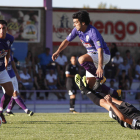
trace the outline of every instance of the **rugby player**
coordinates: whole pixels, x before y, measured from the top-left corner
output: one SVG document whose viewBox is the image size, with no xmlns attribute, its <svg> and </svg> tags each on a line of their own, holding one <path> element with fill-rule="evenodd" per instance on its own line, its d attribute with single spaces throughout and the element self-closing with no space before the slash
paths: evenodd
<svg viewBox="0 0 140 140">
<path fill-rule="evenodd" d="M 26 114 L 27 112 L 28 116 L 32 116 L 34 113 L 28 109 L 27 108 L 20 96 L 18 95 L 19 93 L 18 87 L 18 83 L 17 78 L 20 82 L 21 80 L 21 79 L 17 71 L 14 61 L 12 54 L 11 52 L 10 56 L 9 61 L 7 68 L 7 71 L 11 79 L 13 85 L 14 91 L 13 96 L 12 96 L 10 101 L 8 105 L 7 111 L 6 111 L 5 115 L 10 116 L 14 116 L 13 112 L 11 111 L 15 104 L 15 101 L 25 112 Z M 2 89 L 5 95 L 5 91 L 3 87 L 2 88 Z"/>
<path fill-rule="evenodd" d="M 102 84 L 102 81 L 104 81 L 103 76 L 103 70 L 106 64 L 109 62 L 110 58 L 110 53 L 109 49 L 103 39 L 101 35 L 97 29 L 91 25 L 90 24 L 90 18 L 88 12 L 84 11 L 80 11 L 78 12 L 73 14 L 73 26 L 75 27 L 72 31 L 67 37 L 60 45 L 57 51 L 52 55 L 52 59 L 53 61 L 56 60 L 62 50 L 64 50 L 73 39 L 78 35 L 82 43 L 87 50 L 87 54 L 85 54 L 79 57 L 78 62 L 79 60 L 80 65 L 84 67 L 86 71 L 86 74 L 87 82 L 90 86 L 92 88 L 95 90 L 99 88 L 99 86 L 100 86 L 103 92 L 111 92 L 114 98 L 115 97 L 120 97 L 121 95 L 121 90 L 115 90 L 108 87 L 104 84 Z M 101 83 L 101 87 L 100 85 Z"/>
<path fill-rule="evenodd" d="M 79 112 L 75 111 L 75 102 L 77 91 L 77 87 L 74 80 L 75 75 L 79 72 L 79 66 L 77 64 L 76 60 L 76 56 L 72 55 L 70 59 L 70 63 L 66 65 L 66 72 L 65 70 L 66 78 L 67 78 L 66 81 L 66 86 L 68 93 L 70 97 L 70 107 L 69 109 L 71 113 L 77 113 Z"/>
<path fill-rule="evenodd" d="M 2 118 L 2 122 L 5 123 L 6 123 L 5 116 L 4 118 L 3 112 L 3 108 L 4 104 L 9 102 L 13 93 L 14 89 L 13 91 L 13 86 L 10 78 L 6 70 L 6 67 L 7 69 L 10 53 L 11 44 L 12 44 L 14 40 L 14 37 L 10 35 L 7 32 L 6 34 L 7 28 L 7 22 L 3 20 L 0 20 L 0 85 L 5 89 L 5 93 L 1 99 L 0 110 L 0 117 Z M 5 63 L 4 61 L 5 59 Z"/>
<path fill-rule="evenodd" d="M 126 127 L 132 129 L 140 129 L 140 111 L 136 109 L 133 105 L 116 99 L 112 97 L 108 94 L 108 95 L 103 96 L 99 94 L 95 94 L 97 93 L 93 90 L 89 89 L 86 83 L 85 77 L 81 79 L 81 77 L 77 74 L 75 77 L 75 81 L 81 91 L 83 91 L 95 104 L 104 108 L 109 111 L 109 117 L 116 120 L 122 127 Z"/>
</svg>

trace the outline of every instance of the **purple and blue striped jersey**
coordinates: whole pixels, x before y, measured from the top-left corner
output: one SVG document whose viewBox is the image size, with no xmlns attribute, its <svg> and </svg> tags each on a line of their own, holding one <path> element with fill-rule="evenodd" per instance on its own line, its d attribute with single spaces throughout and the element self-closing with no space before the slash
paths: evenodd
<svg viewBox="0 0 140 140">
<path fill-rule="evenodd" d="M 10 49 L 12 44 L 14 40 L 14 37 L 9 34 L 6 34 L 6 35 L 5 39 L 1 39 L 0 37 L 0 71 L 6 70 L 5 69 L 4 57 L 7 55 L 9 49 Z"/>
<path fill-rule="evenodd" d="M 77 36 L 79 36 L 80 39 L 83 45 L 87 50 L 87 52 L 97 52 L 98 47 L 99 48 L 103 48 L 103 52 L 106 54 L 110 55 L 110 53 L 109 49 L 104 41 L 104 40 L 99 32 L 96 28 L 91 25 L 88 25 L 88 26 L 85 32 L 75 30 L 77 29 L 75 27 L 69 35 L 68 35 L 66 39 L 70 42 Z"/>
</svg>

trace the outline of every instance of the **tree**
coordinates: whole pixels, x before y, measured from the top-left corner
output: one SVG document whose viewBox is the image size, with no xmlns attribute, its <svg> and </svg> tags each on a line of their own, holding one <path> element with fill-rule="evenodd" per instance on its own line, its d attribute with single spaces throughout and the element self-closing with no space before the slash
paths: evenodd
<svg viewBox="0 0 140 140">
<path fill-rule="evenodd" d="M 90 8 L 89 5 L 84 5 L 83 8 L 85 9 L 89 9 Z"/>
<path fill-rule="evenodd" d="M 106 3 L 102 3 L 102 2 L 98 5 L 98 9 L 118 9 L 118 7 L 117 6 L 113 6 L 111 3 L 109 7 L 108 8 Z"/>
</svg>

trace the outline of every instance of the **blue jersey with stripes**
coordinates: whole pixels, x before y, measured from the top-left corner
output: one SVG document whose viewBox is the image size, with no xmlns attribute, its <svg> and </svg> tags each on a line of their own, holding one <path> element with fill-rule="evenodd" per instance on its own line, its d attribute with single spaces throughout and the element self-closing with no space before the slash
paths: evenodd
<svg viewBox="0 0 140 140">
<path fill-rule="evenodd" d="M 6 35 L 5 39 L 1 39 L 0 37 L 0 71 L 1 71 L 5 70 L 5 66 L 4 59 L 7 54 L 9 49 L 10 49 L 12 44 L 14 40 L 14 37 L 9 34 L 6 33 Z"/>
<path fill-rule="evenodd" d="M 77 36 L 79 36 L 80 39 L 83 45 L 87 50 L 87 52 L 97 52 L 98 47 L 99 48 L 103 48 L 103 52 L 106 54 L 110 55 L 110 53 L 109 49 L 101 35 L 97 29 L 91 25 L 88 25 L 86 30 L 85 32 L 79 31 L 78 32 L 76 28 L 75 27 L 72 31 L 67 37 L 66 39 L 70 42 Z"/>
</svg>

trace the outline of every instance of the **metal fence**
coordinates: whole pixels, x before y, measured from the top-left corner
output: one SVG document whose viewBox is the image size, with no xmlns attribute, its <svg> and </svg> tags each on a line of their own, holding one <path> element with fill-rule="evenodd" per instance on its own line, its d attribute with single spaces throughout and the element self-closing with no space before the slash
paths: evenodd
<svg viewBox="0 0 140 140">
<path fill-rule="evenodd" d="M 37 105 L 67 105 L 69 104 L 69 100 L 68 99 L 66 100 L 59 100 L 61 101 L 55 100 L 37 100 L 36 93 L 38 92 L 43 93 L 47 92 L 50 93 L 63 92 L 67 93 L 67 90 L 20 90 L 20 94 L 22 92 L 30 93 L 32 92 L 34 93 L 33 97 L 31 101 L 29 100 L 26 101 L 26 104 L 31 104 L 33 105 L 33 109 L 35 113 L 36 111 Z M 122 93 L 122 100 L 126 102 L 128 102 L 132 104 L 136 104 L 138 107 L 139 110 L 140 108 L 140 103 L 139 105 L 140 100 L 140 96 L 139 95 L 136 100 L 136 97 L 136 96 L 140 94 L 140 90 L 123 90 Z M 80 90 L 77 90 L 77 93 L 79 94 L 75 95 L 79 97 L 78 98 L 76 101 L 76 104 L 79 105 L 79 112 L 82 112 L 83 106 L 84 105 L 90 105 L 95 104 L 90 100 L 89 99 L 83 100 L 82 98 L 82 94 L 79 93 L 81 93 Z"/>
</svg>

